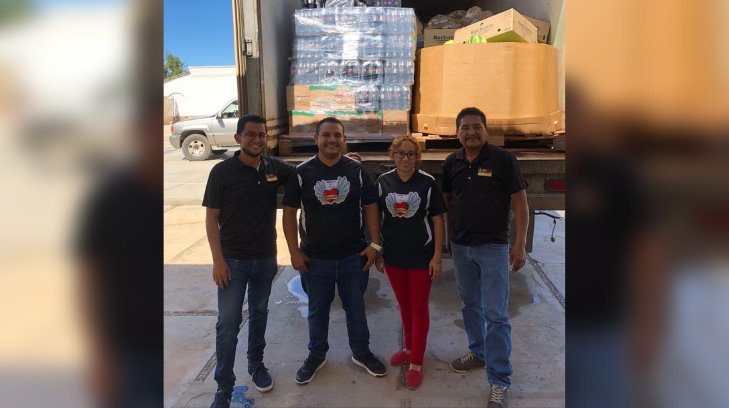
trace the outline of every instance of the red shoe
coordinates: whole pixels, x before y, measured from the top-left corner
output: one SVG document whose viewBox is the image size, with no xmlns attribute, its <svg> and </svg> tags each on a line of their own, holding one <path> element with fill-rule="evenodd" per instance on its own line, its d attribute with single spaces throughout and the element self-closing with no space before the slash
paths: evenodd
<svg viewBox="0 0 729 408">
<path fill-rule="evenodd" d="M 417 389 L 421 384 L 423 380 L 422 367 L 420 372 L 412 369 L 409 369 L 406 374 L 405 385 L 407 389 L 413 390 Z"/>
<path fill-rule="evenodd" d="M 401 350 L 392 355 L 390 359 L 390 364 L 393 366 L 400 366 L 408 362 L 409 360 L 410 355 Z"/>
</svg>

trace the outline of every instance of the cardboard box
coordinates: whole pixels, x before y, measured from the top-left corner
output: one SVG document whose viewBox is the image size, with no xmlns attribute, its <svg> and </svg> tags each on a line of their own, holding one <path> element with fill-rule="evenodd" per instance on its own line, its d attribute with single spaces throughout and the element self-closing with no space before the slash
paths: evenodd
<svg viewBox="0 0 729 408">
<path fill-rule="evenodd" d="M 424 47 L 428 47 L 433 46 L 440 45 L 454 38 L 454 34 L 457 29 L 428 28 L 425 28 L 423 33 Z"/>
<path fill-rule="evenodd" d="M 346 86 L 334 86 L 312 85 L 309 88 L 309 100 L 310 110 L 315 111 L 352 111 L 356 109 L 356 94 L 353 88 Z"/>
<path fill-rule="evenodd" d="M 382 129 L 383 137 L 392 138 L 402 135 L 406 135 L 410 134 L 410 116 L 408 110 L 386 110 L 381 113 L 383 118 Z"/>
<path fill-rule="evenodd" d="M 306 111 L 310 110 L 309 85 L 287 85 L 287 109 L 290 111 L 297 110 L 302 111 Z"/>
<path fill-rule="evenodd" d="M 463 107 L 474 106 L 482 110 L 487 116 L 487 129 L 496 134 L 540 134 L 551 133 L 562 128 L 562 116 L 559 106 L 557 78 L 557 48 L 544 44 L 510 43 L 482 43 L 478 44 L 457 44 L 424 48 L 418 52 L 415 86 L 414 90 L 413 131 L 433 134 L 456 135 L 455 117 Z"/>
<path fill-rule="evenodd" d="M 512 8 L 508 10 L 462 28 L 455 31 L 453 40 L 457 43 L 463 43 L 474 35 L 479 35 L 489 42 L 518 42 L 537 43 L 537 28 L 525 17 Z"/>
<path fill-rule="evenodd" d="M 537 41 L 540 43 L 547 43 L 547 41 L 551 25 L 549 21 L 541 20 L 527 16 L 525 16 L 530 22 L 536 26 L 537 30 Z"/>
<path fill-rule="evenodd" d="M 313 136 L 315 132 L 317 123 L 327 116 L 311 111 L 301 111 L 295 110 L 290 112 L 289 119 L 289 134 L 292 136 Z"/>
<path fill-rule="evenodd" d="M 410 126 L 409 121 L 401 122 L 383 122 L 382 129 L 382 136 L 388 138 L 392 138 L 403 135 L 410 135 Z"/>
<path fill-rule="evenodd" d="M 345 130 L 345 134 L 349 139 L 362 137 L 371 138 L 377 138 L 381 137 L 382 129 L 382 112 L 358 112 L 354 111 L 344 112 L 331 112 L 329 116 L 334 116 L 341 120 L 344 124 Z"/>
<path fill-rule="evenodd" d="M 383 122 L 409 122 L 409 110 L 382 110 L 382 118 Z"/>
</svg>

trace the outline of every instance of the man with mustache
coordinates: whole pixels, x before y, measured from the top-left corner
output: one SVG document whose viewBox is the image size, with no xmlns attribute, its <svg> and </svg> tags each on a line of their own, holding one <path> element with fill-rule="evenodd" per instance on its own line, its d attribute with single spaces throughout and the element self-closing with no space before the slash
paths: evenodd
<svg viewBox="0 0 729 408">
<path fill-rule="evenodd" d="M 268 303 L 273 280 L 277 272 L 275 219 L 278 187 L 284 185 L 294 170 L 294 166 L 277 158 L 264 156 L 267 132 L 265 119 L 252 114 L 239 118 L 235 138 L 241 148 L 234 156 L 215 165 L 210 172 L 203 201 L 206 211 L 206 229 L 213 260 L 213 279 L 218 288 L 218 320 L 216 326 L 216 350 L 217 364 L 214 377 L 218 387 L 212 407 L 229 407 L 236 378 L 233 371 L 237 338 L 242 320 L 242 308 L 247 286 L 248 290 L 249 329 L 247 354 L 248 371 L 257 390 L 264 392 L 273 389 L 273 381 L 263 362 L 268 311 Z"/>
<path fill-rule="evenodd" d="M 462 314 L 470 350 L 463 356 L 451 362 L 450 369 L 460 373 L 487 366 L 487 379 L 490 386 L 489 408 L 501 408 L 506 406 L 506 392 L 511 383 L 512 368 L 509 359 L 511 351 L 511 328 L 507 312 L 509 288 L 509 270 L 518 271 L 526 262 L 525 246 L 528 221 L 527 184 L 522 176 L 513 153 L 487 143 L 486 116 L 478 108 L 470 107 L 461 110 L 456 119 L 458 138 L 464 147 L 449 155 L 444 164 L 442 189 L 447 207 L 448 232 L 459 294 L 462 301 Z M 509 210 L 512 203 L 516 222 L 516 237 L 514 245 L 509 249 Z"/>
<path fill-rule="evenodd" d="M 294 380 L 299 384 L 308 384 L 325 364 L 328 348 L 328 330 L 330 309 L 336 286 L 346 315 L 347 329 L 353 362 L 362 367 L 371 375 L 381 377 L 387 374 L 386 366 L 369 350 L 369 332 L 365 313 L 364 294 L 368 283 L 370 266 L 374 263 L 381 248 L 379 218 L 376 191 L 361 163 L 342 155 L 346 140 L 343 123 L 334 117 L 328 117 L 318 123 L 314 137 L 319 153 L 298 166 L 287 184 L 284 198 L 283 225 L 293 267 L 301 273 L 302 285 L 308 296 L 309 354 Z M 371 245 L 366 243 L 364 233 L 365 221 L 369 231 Z M 296 216 L 301 207 L 298 232 Z M 302 241 L 299 247 L 299 233 Z"/>
</svg>

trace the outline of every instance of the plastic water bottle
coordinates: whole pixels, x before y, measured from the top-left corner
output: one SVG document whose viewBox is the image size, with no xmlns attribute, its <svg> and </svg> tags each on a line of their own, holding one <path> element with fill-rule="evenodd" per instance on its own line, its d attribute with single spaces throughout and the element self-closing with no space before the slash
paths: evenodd
<svg viewBox="0 0 729 408">
<path fill-rule="evenodd" d="M 331 84 L 335 82 L 338 75 L 339 65 L 336 60 L 322 60 L 318 65 L 319 80 L 318 81 L 319 84 Z"/>
<path fill-rule="evenodd" d="M 357 103 L 357 110 L 363 112 L 367 112 L 376 111 L 378 106 L 377 102 L 378 96 L 376 87 L 369 86 L 365 86 L 357 89 L 356 99 Z"/>
<path fill-rule="evenodd" d="M 346 60 L 341 62 L 341 72 L 342 80 L 348 83 L 356 83 L 360 81 L 360 64 L 358 60 Z"/>
</svg>

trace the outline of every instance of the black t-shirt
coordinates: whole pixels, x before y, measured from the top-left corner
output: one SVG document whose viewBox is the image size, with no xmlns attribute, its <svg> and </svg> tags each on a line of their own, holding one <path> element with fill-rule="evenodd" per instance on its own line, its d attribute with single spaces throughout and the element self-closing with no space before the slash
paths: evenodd
<svg viewBox="0 0 729 408">
<path fill-rule="evenodd" d="M 382 233 L 384 250 L 383 255 L 386 264 L 400 268 L 411 269 L 427 269 L 434 253 L 434 229 L 432 217 L 445 212 L 445 205 L 441 193 L 433 176 L 423 171 L 417 170 L 408 181 L 403 182 L 398 175 L 396 169 L 381 175 L 375 183 L 377 189 L 379 206 L 383 216 Z"/>
<path fill-rule="evenodd" d="M 301 249 L 307 256 L 322 259 L 336 259 L 348 256 L 363 250 L 367 244 L 364 239 L 364 217 L 361 206 L 375 203 L 377 199 L 374 187 L 361 163 L 344 156 L 334 166 L 328 167 L 320 161 L 317 155 L 299 165 L 287 183 L 283 203 L 286 207 L 301 208 L 299 223 L 299 231 L 301 238 Z"/>
<path fill-rule="evenodd" d="M 473 246 L 494 243 L 509 244 L 509 213 L 512 194 L 527 188 L 527 183 L 523 178 L 515 157 L 512 153 L 498 147 L 486 143 L 475 161 L 469 164 L 462 148 L 448 156 L 444 164 L 442 189 L 443 193 L 452 193 L 451 207 L 449 211 L 452 227 L 451 238 L 456 244 Z"/>
<path fill-rule="evenodd" d="M 276 256 L 276 232 L 275 228 L 277 188 L 284 185 L 294 170 L 294 166 L 277 158 L 263 156 L 258 169 L 244 165 L 239 159 L 240 151 L 236 151 L 233 158 L 227 159 L 213 167 L 210 173 L 202 206 L 220 210 L 219 222 L 223 257 L 241 260 L 252 260 Z"/>
</svg>

